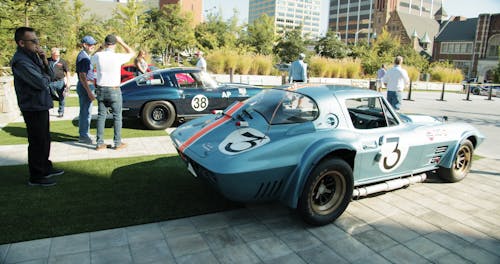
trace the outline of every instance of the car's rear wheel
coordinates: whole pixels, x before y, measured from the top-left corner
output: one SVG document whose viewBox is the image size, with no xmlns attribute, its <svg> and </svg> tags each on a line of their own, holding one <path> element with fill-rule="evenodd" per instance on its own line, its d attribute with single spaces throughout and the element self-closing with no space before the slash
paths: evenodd
<svg viewBox="0 0 500 264">
<path fill-rule="evenodd" d="M 464 140 L 460 145 L 458 150 L 454 158 L 451 168 L 440 167 L 438 170 L 438 173 L 441 178 L 449 182 L 456 182 L 460 181 L 466 177 L 470 170 L 472 162 L 474 148 L 472 143 L 468 140 Z"/>
<path fill-rule="evenodd" d="M 352 170 L 348 163 L 341 159 L 335 158 L 336 159 L 326 160 L 319 163 L 309 176 L 304 187 L 298 206 L 299 213 L 307 223 L 314 225 L 324 225 L 330 223 L 340 216 L 346 209 L 351 199 L 353 191 L 353 179 Z"/>
<path fill-rule="evenodd" d="M 171 103 L 166 101 L 154 101 L 146 104 L 143 109 L 142 114 L 142 120 L 144 125 L 150 129 L 157 130 L 165 129 L 169 127 L 174 123 L 176 116 L 175 109 Z"/>
</svg>

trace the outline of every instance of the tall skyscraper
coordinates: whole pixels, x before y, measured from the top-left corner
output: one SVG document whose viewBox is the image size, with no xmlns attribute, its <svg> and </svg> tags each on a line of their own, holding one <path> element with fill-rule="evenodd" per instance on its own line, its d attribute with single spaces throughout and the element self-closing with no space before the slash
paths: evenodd
<svg viewBox="0 0 500 264">
<path fill-rule="evenodd" d="M 372 38 L 374 33 L 380 33 L 382 29 L 390 19 L 391 13 L 395 12 L 434 19 L 434 15 L 442 6 L 442 0 L 330 0 L 329 21 L 329 30 L 338 32 L 341 38 L 347 42 L 353 43 L 362 38 L 368 41 Z"/>
<path fill-rule="evenodd" d="M 300 27 L 302 27 L 302 32 L 305 37 L 307 35 L 311 38 L 316 38 L 320 36 L 320 16 L 321 0 L 249 0 L 249 14 L 248 23 L 251 24 L 263 14 L 266 14 L 271 17 L 274 17 L 275 31 L 276 33 L 281 34 L 288 30 Z"/>
<path fill-rule="evenodd" d="M 180 6 L 181 10 L 185 12 L 189 12 L 192 14 L 193 24 L 194 25 L 200 24 L 202 21 L 202 11 L 203 5 L 202 0 L 160 0 L 160 9 L 163 5 L 168 4 L 180 4 Z"/>
</svg>

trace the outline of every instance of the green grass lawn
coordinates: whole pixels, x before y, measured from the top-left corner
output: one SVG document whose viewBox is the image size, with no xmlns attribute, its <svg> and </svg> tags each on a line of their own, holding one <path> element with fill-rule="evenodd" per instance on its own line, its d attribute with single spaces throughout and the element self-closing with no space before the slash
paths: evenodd
<svg viewBox="0 0 500 264">
<path fill-rule="evenodd" d="M 203 181 L 192 177 L 181 160 L 177 156 L 158 155 L 151 156 L 115 159 L 77 161 L 57 163 L 56 166 L 65 170 L 65 174 L 57 177 L 58 185 L 50 187 L 32 187 L 27 185 L 28 170 L 26 165 L 0 167 L 1 182 L 0 187 L 0 244 L 107 229 L 160 221 L 238 208 L 241 204 L 231 202 L 225 199 Z"/>
<path fill-rule="evenodd" d="M 61 121 L 55 121 L 50 123 L 50 132 L 51 130 L 52 141 L 58 142 L 69 141 L 77 141 L 79 136 L 78 133 L 78 120 L 65 120 Z M 18 122 L 16 123 L 11 123 L 1 129 L 0 130 L 0 145 L 27 144 L 27 140 L 26 127 L 24 122 Z M 122 138 L 142 137 L 161 136 L 168 135 L 164 130 L 149 130 L 137 119 L 123 119 Z M 106 139 L 111 139 L 113 136 L 113 120 L 106 120 L 106 123 L 104 135 Z M 90 133 L 96 136 L 96 120 L 92 120 Z"/>
</svg>

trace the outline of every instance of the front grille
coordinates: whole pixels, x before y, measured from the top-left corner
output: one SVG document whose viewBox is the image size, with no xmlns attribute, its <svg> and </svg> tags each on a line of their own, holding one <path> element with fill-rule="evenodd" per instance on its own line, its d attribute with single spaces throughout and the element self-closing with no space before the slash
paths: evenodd
<svg viewBox="0 0 500 264">
<path fill-rule="evenodd" d="M 283 182 L 283 180 L 278 180 L 280 181 L 274 181 L 264 182 L 260 183 L 259 189 L 258 190 L 254 196 L 255 199 L 269 198 L 273 198 L 277 196 L 281 190 Z"/>
</svg>

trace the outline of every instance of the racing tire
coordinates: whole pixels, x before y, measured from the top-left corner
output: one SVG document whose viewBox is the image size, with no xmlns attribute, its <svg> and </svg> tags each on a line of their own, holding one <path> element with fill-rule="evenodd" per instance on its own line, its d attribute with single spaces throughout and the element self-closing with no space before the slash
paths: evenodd
<svg viewBox="0 0 500 264">
<path fill-rule="evenodd" d="M 460 181 L 466 177 L 470 170 L 472 162 L 474 148 L 472 143 L 468 140 L 464 140 L 460 145 L 458 150 L 454 158 L 451 168 L 447 168 L 443 167 L 438 168 L 438 173 L 439 177 L 446 181 L 451 182 L 456 182 Z"/>
<path fill-rule="evenodd" d="M 142 121 L 145 126 L 150 129 L 155 130 L 162 130 L 167 128 L 171 126 L 174 122 L 176 118 L 176 114 L 175 109 L 171 103 L 166 101 L 154 101 L 146 104 L 142 111 Z"/>
<path fill-rule="evenodd" d="M 310 174 L 303 189 L 298 206 L 298 210 L 305 222 L 317 226 L 329 224 L 340 216 L 344 212 L 352 198 L 353 188 L 353 176 L 352 169 L 347 162 L 336 157 L 335 159 L 325 160 L 318 164 Z"/>
</svg>

